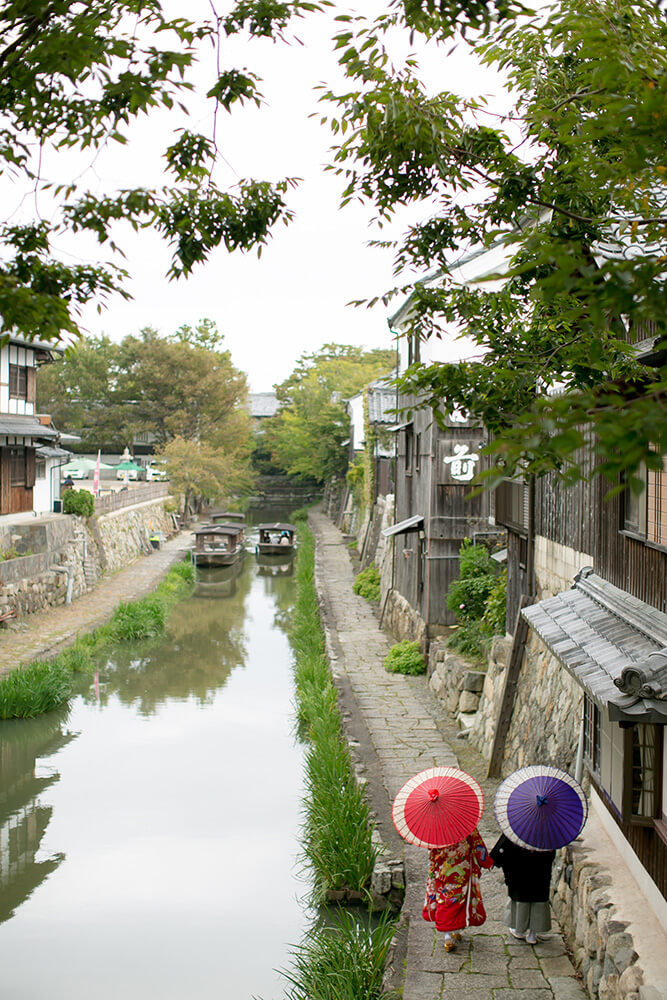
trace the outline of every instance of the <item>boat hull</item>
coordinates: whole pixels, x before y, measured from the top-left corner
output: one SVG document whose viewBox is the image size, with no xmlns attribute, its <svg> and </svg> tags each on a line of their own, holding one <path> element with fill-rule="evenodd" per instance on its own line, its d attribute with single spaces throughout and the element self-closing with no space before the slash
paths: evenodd
<svg viewBox="0 0 667 1000">
<path fill-rule="evenodd" d="M 261 555 L 276 556 L 283 556 L 294 555 L 296 549 L 296 545 L 285 545 L 270 543 L 257 543 L 256 552 Z"/>
<path fill-rule="evenodd" d="M 244 554 L 244 548 L 240 545 L 237 549 L 231 552 L 193 552 L 193 560 L 196 566 L 211 567 L 230 566 L 239 560 Z"/>
</svg>

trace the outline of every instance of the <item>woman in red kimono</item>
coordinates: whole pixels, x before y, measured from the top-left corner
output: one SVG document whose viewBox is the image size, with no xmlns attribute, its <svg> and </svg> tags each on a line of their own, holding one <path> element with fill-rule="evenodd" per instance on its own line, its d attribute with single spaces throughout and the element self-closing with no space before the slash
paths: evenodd
<svg viewBox="0 0 667 1000">
<path fill-rule="evenodd" d="M 445 950 L 451 951 L 462 935 L 458 932 L 469 926 L 479 926 L 487 920 L 480 889 L 481 868 L 493 868 L 493 861 L 476 827 L 467 838 L 456 844 L 429 850 L 430 859 L 423 913 L 424 919 L 435 923 L 437 930 L 445 934 Z"/>
</svg>

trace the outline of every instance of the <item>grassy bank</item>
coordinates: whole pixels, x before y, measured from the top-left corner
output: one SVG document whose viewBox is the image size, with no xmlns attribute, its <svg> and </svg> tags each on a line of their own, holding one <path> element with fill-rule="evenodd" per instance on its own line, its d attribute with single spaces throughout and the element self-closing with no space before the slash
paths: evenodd
<svg viewBox="0 0 667 1000">
<path fill-rule="evenodd" d="M 347 891 L 362 894 L 369 882 L 378 851 L 372 836 L 373 827 L 362 791 L 357 784 L 342 732 L 336 692 L 331 679 L 314 580 L 314 540 L 306 524 L 302 520 L 299 531 L 300 544 L 297 567 L 297 596 L 290 633 L 295 656 L 298 732 L 308 743 L 306 758 L 306 797 L 303 847 L 307 861 L 313 873 L 315 894 L 319 901 L 324 900 L 333 892 Z"/>
<path fill-rule="evenodd" d="M 292 968 L 282 973 L 290 985 L 286 992 L 286 1000 L 384 1000 L 383 977 L 394 929 L 394 921 L 384 914 L 376 927 L 370 928 L 360 923 L 354 915 L 339 911 L 335 925 L 317 927 L 308 934 L 302 945 L 292 951 Z"/>
<path fill-rule="evenodd" d="M 314 540 L 303 516 L 299 518 L 299 548 L 297 566 L 297 596 L 289 635 L 295 654 L 296 705 L 298 733 L 307 742 L 303 839 L 304 856 L 313 876 L 315 900 L 321 903 L 341 892 L 363 898 L 379 851 L 372 838 L 373 825 L 362 793 L 357 784 L 343 735 L 336 691 L 332 681 L 314 581 Z M 289 983 L 286 1000 L 383 1000 L 382 981 L 395 921 L 385 913 L 372 927 L 367 915 L 340 909 L 309 931 L 301 945 L 292 951 L 292 967 L 282 973 Z"/>
<path fill-rule="evenodd" d="M 25 667 L 16 669 L 0 680 L 0 719 L 19 718 L 31 718 L 52 710 L 67 701 L 73 694 L 77 674 L 90 673 L 94 668 L 94 656 L 108 646 L 126 641 L 157 637 L 163 632 L 167 615 L 171 606 L 191 592 L 194 579 L 194 570 L 188 562 L 173 565 L 154 593 L 143 599 L 119 604 L 109 622 L 92 632 L 78 638 L 74 644 L 52 659 L 34 661 Z"/>
</svg>

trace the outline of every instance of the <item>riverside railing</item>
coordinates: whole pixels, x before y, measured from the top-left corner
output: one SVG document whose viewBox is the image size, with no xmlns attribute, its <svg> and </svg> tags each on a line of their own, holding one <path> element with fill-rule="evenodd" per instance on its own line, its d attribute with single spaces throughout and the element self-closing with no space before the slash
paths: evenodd
<svg viewBox="0 0 667 1000">
<path fill-rule="evenodd" d="M 105 514 L 126 507 L 153 500 L 169 495 L 169 484 L 164 482 L 142 483 L 128 485 L 127 490 L 123 489 L 100 496 L 95 498 L 95 514 Z"/>
</svg>

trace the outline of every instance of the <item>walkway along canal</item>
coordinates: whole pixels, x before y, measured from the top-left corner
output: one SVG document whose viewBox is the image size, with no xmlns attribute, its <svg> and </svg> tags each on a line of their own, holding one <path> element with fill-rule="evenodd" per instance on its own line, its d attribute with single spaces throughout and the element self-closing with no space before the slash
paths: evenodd
<svg viewBox="0 0 667 1000">
<path fill-rule="evenodd" d="M 64 710 L 32 721 L 0 722 L 0 994 L 8 1000 L 113 1000 L 221 998 L 281 1000 L 286 983 L 275 970 L 289 965 L 288 948 L 301 940 L 310 917 L 303 899 L 309 889 L 299 876 L 298 862 L 303 751 L 293 736 L 292 658 L 285 630 L 295 585 L 291 575 L 262 576 L 250 551 L 241 572 L 221 596 L 193 596 L 172 609 L 164 639 L 156 643 L 128 644 L 101 662 L 98 676 Z"/>
</svg>

